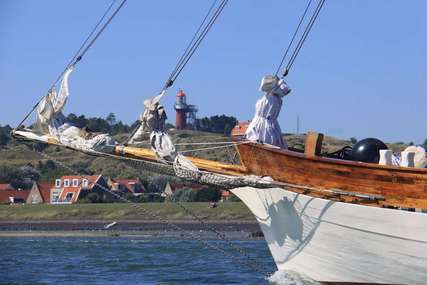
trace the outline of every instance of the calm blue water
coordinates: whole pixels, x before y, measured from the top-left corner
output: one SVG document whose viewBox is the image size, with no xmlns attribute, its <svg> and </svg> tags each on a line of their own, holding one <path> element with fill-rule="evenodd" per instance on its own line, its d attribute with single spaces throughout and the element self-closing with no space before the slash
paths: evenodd
<svg viewBox="0 0 427 285">
<path fill-rule="evenodd" d="M 171 238 L 101 237 L 20 237 L 18 238 L 0 238 L 0 284 L 50 284 L 268 284 L 264 276 L 240 265 L 235 261 L 214 250 L 204 248 L 199 242 L 190 240 L 179 240 Z M 276 270 L 275 266 L 264 240 L 247 240 L 235 242 L 249 253 L 272 272 Z M 210 240 L 215 244 L 227 249 L 227 243 L 217 240 Z"/>
</svg>

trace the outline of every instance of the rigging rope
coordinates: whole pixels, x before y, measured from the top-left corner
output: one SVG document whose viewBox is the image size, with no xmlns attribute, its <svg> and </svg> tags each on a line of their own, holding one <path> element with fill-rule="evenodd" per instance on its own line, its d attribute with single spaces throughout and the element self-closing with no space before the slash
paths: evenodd
<svg viewBox="0 0 427 285">
<path fill-rule="evenodd" d="M 113 0 L 97 23 L 86 38 L 78 50 L 71 59 L 68 63 L 65 68 L 51 86 L 48 91 L 52 90 L 62 77 L 69 67 L 78 63 L 92 46 L 120 10 L 127 1 L 128 0 L 123 0 L 100 29 L 93 38 L 92 37 L 98 28 L 104 20 L 113 7 L 117 0 Z M 27 113 L 23 120 L 19 123 L 15 130 L 20 128 L 23 124 L 34 111 L 38 106 L 42 100 L 43 100 L 44 96 L 42 96 L 33 107 L 29 113 Z M 89 41 L 92 38 L 90 42 Z"/>
<path fill-rule="evenodd" d="M 309 1 L 304 11 L 303 15 L 302 15 L 295 31 L 290 42 L 289 43 L 287 48 L 277 69 L 275 73 L 276 77 L 283 65 L 285 59 L 294 41 L 302 23 L 305 18 L 307 12 L 313 0 L 309 0 Z"/>
<path fill-rule="evenodd" d="M 316 20 L 324 4 L 325 0 L 319 0 L 317 5 L 313 12 L 313 13 L 308 22 L 303 33 L 300 38 L 294 50 L 293 51 L 291 56 L 286 65 L 285 70 L 282 76 L 285 77 L 289 72 L 304 43 Z M 309 0 L 309 1 L 302 15 L 295 31 L 292 37 L 290 42 L 287 47 L 275 74 L 277 75 L 282 67 L 290 49 L 293 44 L 302 24 L 311 5 L 312 1 L 313 0 Z"/>
<path fill-rule="evenodd" d="M 266 267 L 250 256 L 244 249 L 233 243 L 222 233 L 206 223 L 199 217 L 180 203 L 178 204 L 184 211 L 202 224 L 206 229 L 215 233 L 218 238 L 226 242 L 228 246 L 244 257 L 246 261 L 235 254 L 229 252 L 222 248 L 203 239 L 203 237 L 192 232 L 185 231 L 185 229 L 170 221 L 147 209 L 140 203 L 135 203 L 128 199 L 109 189 L 88 176 L 79 172 L 67 165 L 46 154 L 41 151 L 39 151 L 33 147 L 32 150 L 44 157 L 55 162 L 60 166 L 68 170 L 76 175 L 82 176 L 90 182 L 96 185 L 104 191 L 110 194 L 119 200 L 129 203 L 131 206 L 145 214 L 165 224 L 171 228 L 184 234 L 194 239 L 208 248 L 215 250 L 245 266 L 268 277 L 272 275 L 272 273 L 267 271 Z"/>
<path fill-rule="evenodd" d="M 201 148 L 195 149 L 186 150 L 178 151 L 177 152 L 181 154 L 186 153 L 196 152 L 201 151 L 214 150 L 212 149 L 228 148 L 234 146 L 236 146 L 242 144 L 247 144 L 251 142 L 249 141 L 243 141 L 241 142 L 237 142 L 232 144 L 216 146 L 212 147 Z"/>
<path fill-rule="evenodd" d="M 293 53 L 287 65 L 285 70 L 285 74 L 287 74 L 292 66 L 302 47 L 318 16 L 325 2 L 325 0 L 320 0 L 304 32 L 298 43 L 296 48 Z"/>
<path fill-rule="evenodd" d="M 188 44 L 184 52 L 181 56 L 176 65 L 169 78 L 170 79 L 174 73 L 178 70 L 181 65 L 183 61 L 185 56 L 189 50 L 193 43 L 206 21 L 208 17 L 211 13 L 213 9 L 216 5 L 218 0 L 214 0 L 207 13 L 196 31 L 193 36 L 191 40 Z"/>
<path fill-rule="evenodd" d="M 213 8 L 216 6 L 218 0 L 214 0 L 214 1 L 207 13 L 202 22 L 196 31 L 186 49 L 180 58 L 177 64 L 170 75 L 165 84 L 162 91 L 172 86 L 175 81 L 178 77 L 201 43 L 216 21 L 222 12 L 229 0 L 222 0 L 214 12 L 212 13 Z M 209 20 L 205 26 L 205 24 L 207 19 L 210 14 L 212 14 Z"/>
<path fill-rule="evenodd" d="M 207 13 L 186 48 L 183 54 L 182 54 L 175 67 L 166 81 L 163 87 L 159 93 L 160 95 L 164 92 L 170 87 L 172 86 L 185 67 L 200 45 L 203 40 L 214 24 L 222 12 L 229 0 L 222 0 L 214 12 L 212 14 L 212 10 L 217 6 L 217 0 L 214 0 Z M 123 145 L 127 145 L 135 134 L 141 125 L 140 121 L 139 123 L 132 131 L 125 141 Z M 210 14 L 211 16 L 207 22 L 206 21 Z"/>
</svg>

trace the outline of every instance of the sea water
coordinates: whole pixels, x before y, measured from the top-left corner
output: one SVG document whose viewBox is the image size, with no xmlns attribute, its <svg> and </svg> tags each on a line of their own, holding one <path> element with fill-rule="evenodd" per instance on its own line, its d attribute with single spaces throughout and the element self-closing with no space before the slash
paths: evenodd
<svg viewBox="0 0 427 285">
<path fill-rule="evenodd" d="M 177 238 L 147 237 L 8 237 L 0 239 L 0 284 L 180 284 L 267 284 L 271 283 L 290 284 L 308 284 L 295 273 L 277 273 L 269 279 L 264 275 L 245 266 L 217 250 L 207 248 L 197 241 Z M 277 270 L 264 240 L 233 240 L 234 244 L 243 249 L 261 266 L 272 272 Z M 208 242 L 230 253 L 235 253 L 224 240 L 209 240 Z M 240 255 L 241 261 L 248 261 Z"/>
</svg>

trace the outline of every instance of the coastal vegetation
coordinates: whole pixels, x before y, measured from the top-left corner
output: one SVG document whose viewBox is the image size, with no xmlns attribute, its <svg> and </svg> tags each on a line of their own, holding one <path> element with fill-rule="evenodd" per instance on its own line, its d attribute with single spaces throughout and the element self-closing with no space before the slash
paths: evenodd
<svg viewBox="0 0 427 285">
<path fill-rule="evenodd" d="M 30 221 L 45 220 L 93 220 L 124 219 L 152 220 L 152 216 L 147 216 L 143 211 L 124 203 L 104 203 L 100 204 L 76 204 L 66 205 L 34 204 L 0 205 L 0 220 L 26 220 Z M 253 220 L 253 216 L 244 204 L 240 202 L 228 202 L 220 203 L 214 208 L 210 208 L 208 203 L 197 202 L 191 203 L 182 203 L 182 205 L 201 218 L 205 220 Z M 139 206 L 160 217 L 175 220 L 189 220 L 194 219 L 189 214 L 182 210 L 180 206 L 175 203 L 145 203 Z"/>
</svg>

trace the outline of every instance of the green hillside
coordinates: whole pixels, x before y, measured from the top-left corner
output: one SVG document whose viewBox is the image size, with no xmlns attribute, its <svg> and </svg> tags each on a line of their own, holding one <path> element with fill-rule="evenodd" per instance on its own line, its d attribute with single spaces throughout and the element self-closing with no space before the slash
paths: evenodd
<svg viewBox="0 0 427 285">
<path fill-rule="evenodd" d="M 129 165 L 128 162 L 91 156 L 60 147 L 29 143 L 10 140 L 6 146 L 0 147 L 0 167 L 17 167 L 28 166 L 28 169 L 34 169 L 38 172 L 40 180 L 51 180 L 62 175 L 73 173 L 60 165 L 63 164 L 78 172 L 80 174 L 88 174 L 101 173 L 106 176 L 126 178 L 134 178 L 138 177 L 145 181 L 150 180 L 158 174 L 148 172 L 144 169 L 138 169 L 133 165 Z M 171 129 L 169 133 L 178 150 L 202 149 L 194 152 L 184 153 L 187 155 L 230 163 L 236 163 L 239 161 L 236 152 L 232 147 L 224 148 L 204 149 L 212 146 L 200 145 L 185 146 L 180 144 L 190 143 L 221 142 L 231 141 L 230 137 L 216 133 L 185 130 L 184 132 Z M 321 150 L 325 153 L 333 152 L 347 145 L 352 145 L 351 140 L 343 140 L 328 136 L 326 136 Z M 305 135 L 285 134 L 284 137 L 289 146 L 300 149 L 304 149 Z M 406 147 L 406 144 L 401 143 L 388 145 L 395 151 L 399 151 Z M 124 141 L 128 134 L 126 133 L 119 133 L 114 136 L 119 141 Z M 38 150 L 34 152 L 34 147 Z M 149 147 L 148 143 L 144 146 Z M 0 181 L 2 176 L 0 172 Z"/>
</svg>

